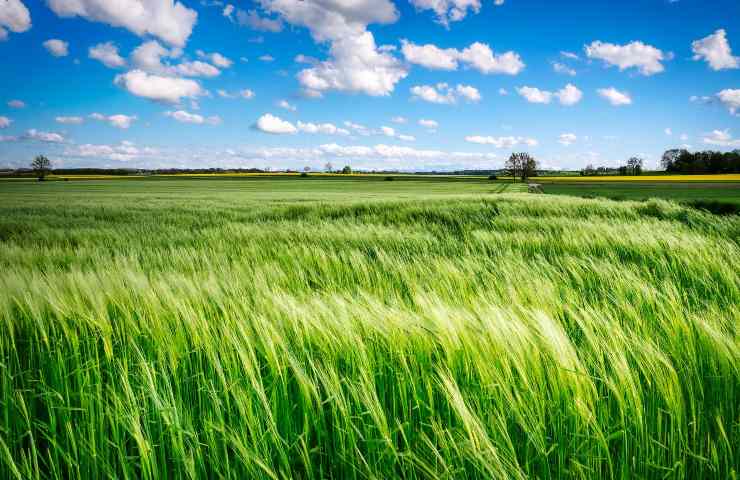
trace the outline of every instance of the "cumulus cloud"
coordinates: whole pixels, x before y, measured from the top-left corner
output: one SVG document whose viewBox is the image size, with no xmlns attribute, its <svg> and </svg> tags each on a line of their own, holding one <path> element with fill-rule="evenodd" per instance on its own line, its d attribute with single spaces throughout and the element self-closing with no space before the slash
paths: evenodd
<svg viewBox="0 0 740 480">
<path fill-rule="evenodd" d="M 187 41 L 197 20 L 197 11 L 188 8 L 181 2 L 174 0 L 118 0 L 114 2 L 107 0 L 46 0 L 49 6 L 59 17 L 70 17 L 79 16 L 91 21 L 106 23 L 113 26 L 125 28 L 139 36 L 152 35 L 174 46 L 183 47 Z"/>
<path fill-rule="evenodd" d="M 469 11 L 475 14 L 479 13 L 481 6 L 481 0 L 410 0 L 410 3 L 415 6 L 417 10 L 430 10 L 435 13 L 437 22 L 448 28 L 451 22 L 457 22 L 463 20 L 467 15 Z M 500 6 L 504 4 L 504 0 L 493 0 L 494 6 Z"/>
<path fill-rule="evenodd" d="M 289 103 L 287 100 L 283 99 L 284 100 L 281 100 L 277 103 L 278 107 L 282 108 L 286 110 L 294 112 L 297 111 L 297 107 L 294 105 Z"/>
<path fill-rule="evenodd" d="M 308 96 L 316 97 L 327 91 L 333 90 L 351 93 L 362 93 L 374 96 L 387 96 L 395 89 L 395 85 L 408 74 L 406 67 L 386 49 L 377 47 L 373 34 L 366 27 L 372 23 L 386 24 L 396 22 L 398 14 L 394 4 L 388 0 L 356 0 L 352 2 L 344 2 L 321 0 L 262 0 L 262 8 L 279 15 L 290 24 L 307 27 L 316 42 L 329 44 L 329 58 L 299 72 L 298 79 Z"/>
<path fill-rule="evenodd" d="M 403 39 L 401 51 L 408 63 L 417 64 L 431 69 L 446 70 L 457 70 L 459 61 L 460 62 L 485 74 L 501 74 L 516 75 L 526 68 L 519 55 L 512 51 L 496 55 L 488 45 L 478 42 L 473 43 L 462 51 L 452 48 L 442 49 L 432 44 L 418 45 Z"/>
<path fill-rule="evenodd" d="M 603 60 L 604 64 L 616 66 L 622 71 L 631 68 L 637 68 L 640 74 L 647 76 L 653 75 L 664 71 L 664 67 L 661 62 L 665 60 L 669 60 L 671 56 L 652 46 L 643 43 L 639 41 L 634 41 L 625 45 L 619 45 L 598 41 L 594 41 L 589 45 L 585 46 L 584 49 L 588 58 Z"/>
<path fill-rule="evenodd" d="M 485 145 L 492 145 L 497 148 L 509 149 L 519 145 L 525 145 L 531 147 L 537 146 L 538 142 L 536 139 L 518 136 L 519 137 L 511 136 L 498 137 L 486 136 L 481 136 L 475 135 L 465 137 L 465 140 L 470 143 Z"/>
<path fill-rule="evenodd" d="M 306 123 L 298 121 L 296 127 L 298 131 L 306 133 L 314 134 L 337 135 L 349 135 L 350 133 L 347 129 L 341 128 L 329 123 L 322 123 L 318 124 L 310 122 Z"/>
<path fill-rule="evenodd" d="M 104 121 L 110 124 L 111 126 L 122 129 L 127 129 L 139 118 L 136 116 L 130 116 L 122 114 L 117 114 L 108 116 L 98 113 L 93 113 L 88 116 L 92 119 L 99 121 Z"/>
<path fill-rule="evenodd" d="M 558 62 L 553 62 L 552 64 L 553 70 L 557 73 L 572 76 L 576 76 L 577 72 L 573 69 L 562 63 Z"/>
<path fill-rule="evenodd" d="M 724 130 L 715 130 L 709 133 L 704 135 L 703 142 L 706 144 L 723 147 L 740 147 L 740 139 L 734 139 L 727 128 Z"/>
<path fill-rule="evenodd" d="M 565 146 L 569 146 L 576 142 L 577 141 L 577 137 L 575 134 L 571 133 L 565 133 L 560 135 L 558 139 L 558 143 Z"/>
<path fill-rule="evenodd" d="M 7 29 L 16 33 L 21 33 L 31 29 L 31 18 L 28 10 L 21 0 L 3 0 L 0 4 L 0 41 L 4 40 L 8 37 Z"/>
<path fill-rule="evenodd" d="M 713 70 L 735 69 L 740 68 L 740 58 L 733 55 L 724 29 L 719 29 L 713 34 L 699 40 L 692 42 L 693 60 L 705 60 Z"/>
<path fill-rule="evenodd" d="M 118 51 L 118 47 L 112 42 L 104 42 L 106 43 L 101 43 L 89 48 L 88 54 L 89 58 L 94 59 L 99 61 L 109 68 L 120 68 L 126 66 L 126 62 L 124 58 L 121 57 Z"/>
<path fill-rule="evenodd" d="M 146 147 L 138 147 L 134 144 L 127 141 L 120 142 L 122 143 L 112 145 L 104 144 L 88 144 L 74 145 L 67 148 L 63 154 L 65 157 L 78 158 L 86 158 L 105 159 L 114 161 L 127 162 L 144 159 L 150 159 L 159 153 L 157 149 Z"/>
<path fill-rule="evenodd" d="M 401 134 L 397 132 L 394 128 L 386 126 L 381 126 L 379 131 L 383 135 L 387 137 L 394 138 L 405 141 L 414 141 L 417 139 L 410 135 Z"/>
<path fill-rule="evenodd" d="M 613 87 L 608 88 L 597 89 L 597 93 L 608 101 L 614 106 L 630 105 L 632 102 L 630 95 L 626 92 L 622 92 Z"/>
<path fill-rule="evenodd" d="M 55 119 L 56 122 L 62 124 L 81 124 L 85 121 L 82 117 L 76 116 L 57 116 Z"/>
<path fill-rule="evenodd" d="M 40 131 L 35 129 L 30 129 L 24 134 L 23 138 L 25 139 L 43 142 L 50 143 L 64 143 L 66 140 L 62 135 L 57 133 Z"/>
<path fill-rule="evenodd" d="M 428 85 L 421 85 L 415 86 L 410 89 L 413 99 L 417 99 L 432 103 L 443 104 L 455 104 L 461 99 L 471 102 L 476 102 L 480 101 L 482 97 L 477 89 L 471 86 L 459 84 L 453 87 L 445 83 L 440 83 L 434 86 Z"/>
<path fill-rule="evenodd" d="M 721 91 L 717 95 L 717 97 L 722 104 L 726 106 L 731 114 L 734 115 L 740 114 L 740 89 L 726 89 Z"/>
<path fill-rule="evenodd" d="M 219 69 L 208 63 L 200 61 L 189 61 L 174 65 L 164 62 L 163 59 L 170 58 L 179 58 L 182 54 L 181 49 L 168 49 L 164 47 L 156 41 L 152 40 L 142 44 L 133 51 L 131 55 L 131 59 L 135 68 L 149 73 L 168 76 L 211 77 L 217 76 L 221 73 Z M 217 59 L 223 63 L 227 63 L 231 61 L 215 53 Z M 199 54 L 204 57 L 208 56 L 203 52 L 199 50 Z M 210 59 L 213 54 L 207 57 Z"/>
<path fill-rule="evenodd" d="M 42 43 L 44 47 L 52 56 L 58 57 L 63 57 L 69 54 L 68 46 L 69 48 L 69 43 L 59 39 L 50 39 Z"/>
<path fill-rule="evenodd" d="M 120 74 L 115 77 L 114 83 L 134 95 L 144 98 L 159 102 L 168 103 L 178 103 L 184 98 L 194 98 L 204 95 L 205 92 L 197 81 L 187 79 L 161 76 L 157 75 L 149 74 L 141 70 L 133 70 L 124 74 Z"/>
<path fill-rule="evenodd" d="M 556 92 L 555 91 L 555 96 L 559 99 L 560 103 L 565 106 L 571 106 L 577 104 L 582 99 L 583 95 L 582 91 L 575 86 L 571 84 L 567 84 L 564 88 Z"/>
<path fill-rule="evenodd" d="M 196 53 L 201 58 L 207 59 L 214 65 L 221 68 L 230 68 L 233 64 L 232 60 L 217 52 L 207 53 L 199 49 Z"/>
<path fill-rule="evenodd" d="M 260 16 L 256 10 L 250 10 L 246 11 L 239 9 L 236 15 L 239 25 L 248 27 L 254 30 L 270 32 L 276 33 L 282 31 L 283 25 L 280 19 L 273 19 Z"/>
<path fill-rule="evenodd" d="M 12 120 L 7 117 L 3 116 L 0 116 L 0 129 L 3 129 L 9 127 L 12 122 Z"/>
<path fill-rule="evenodd" d="M 272 134 L 294 134 L 299 130 L 291 123 L 273 115 L 269 114 L 263 114 L 257 121 L 254 126 L 254 128 L 262 132 Z"/>
<path fill-rule="evenodd" d="M 248 100 L 254 98 L 255 96 L 255 92 L 250 89 L 244 89 L 239 92 L 239 93 L 241 97 Z"/>
<path fill-rule="evenodd" d="M 169 111 L 165 112 L 165 116 L 169 117 L 181 123 L 187 123 L 200 125 L 204 124 L 213 125 L 217 125 L 221 124 L 221 119 L 217 116 L 204 117 L 200 115 L 181 110 L 176 111 Z"/>
<path fill-rule="evenodd" d="M 397 117 L 394 117 L 390 120 L 394 123 L 401 124 L 406 124 L 408 121 L 408 119 L 402 116 L 396 116 Z"/>
<path fill-rule="evenodd" d="M 419 125 L 429 130 L 435 130 L 437 129 L 439 125 L 437 121 L 429 119 L 420 119 L 418 122 Z"/>
<path fill-rule="evenodd" d="M 25 108 L 26 106 L 25 102 L 15 99 L 7 102 L 7 104 L 10 108 L 19 109 Z"/>
<path fill-rule="evenodd" d="M 557 98 L 562 105 L 567 106 L 571 106 L 577 104 L 582 99 L 583 95 L 578 88 L 571 84 L 567 84 L 563 89 L 553 92 L 533 87 L 526 86 L 517 88 L 517 92 L 530 103 L 545 104 L 550 104 L 553 98 Z"/>
</svg>

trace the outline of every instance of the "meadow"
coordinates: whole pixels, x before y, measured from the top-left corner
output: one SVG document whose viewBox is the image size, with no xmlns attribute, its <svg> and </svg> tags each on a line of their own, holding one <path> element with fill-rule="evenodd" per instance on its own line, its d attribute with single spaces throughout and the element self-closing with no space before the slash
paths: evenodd
<svg viewBox="0 0 740 480">
<path fill-rule="evenodd" d="M 45 182 L 0 179 L 0 478 L 458 479 L 584 478 L 733 479 L 740 469 L 740 216 L 720 216 L 664 200 L 642 202 L 527 194 L 521 185 L 474 180 L 356 181 L 335 178 L 136 179 Z"/>
</svg>

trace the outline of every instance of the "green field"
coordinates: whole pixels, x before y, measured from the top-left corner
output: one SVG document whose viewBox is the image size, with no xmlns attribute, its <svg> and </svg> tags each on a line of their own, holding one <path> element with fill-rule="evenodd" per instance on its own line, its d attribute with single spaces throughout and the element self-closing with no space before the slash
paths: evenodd
<svg viewBox="0 0 740 480">
<path fill-rule="evenodd" d="M 271 179 L 140 179 L 56 182 L 0 181 L 0 478 L 460 479 L 584 478 L 734 479 L 740 470 L 740 216 L 720 216 L 665 201 L 633 202 L 522 193 L 522 186 L 483 181 Z"/>
<path fill-rule="evenodd" d="M 548 183 L 544 177 L 542 181 L 544 193 L 560 195 L 569 195 L 585 197 L 603 197 L 621 200 L 645 200 L 653 198 L 658 198 L 680 202 L 722 213 L 740 213 L 740 182 L 613 182 L 605 181 L 587 182 L 581 181 L 576 183 L 560 182 Z"/>
</svg>

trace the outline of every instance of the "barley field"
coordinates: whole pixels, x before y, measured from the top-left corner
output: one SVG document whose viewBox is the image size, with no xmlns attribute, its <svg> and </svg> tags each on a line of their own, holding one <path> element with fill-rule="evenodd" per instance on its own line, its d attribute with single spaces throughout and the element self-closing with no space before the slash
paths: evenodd
<svg viewBox="0 0 740 480">
<path fill-rule="evenodd" d="M 0 181 L 0 479 L 103 478 L 366 479 L 628 479 L 734 479 L 740 469 L 740 217 L 714 215 L 661 200 L 641 202 L 526 194 L 519 186 L 486 182 L 396 181 L 197 179 L 167 179 L 60 182 Z"/>
</svg>

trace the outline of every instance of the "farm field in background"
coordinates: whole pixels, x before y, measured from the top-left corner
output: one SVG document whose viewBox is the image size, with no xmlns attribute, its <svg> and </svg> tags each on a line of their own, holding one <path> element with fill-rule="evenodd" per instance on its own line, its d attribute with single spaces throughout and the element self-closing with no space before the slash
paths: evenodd
<svg viewBox="0 0 740 480">
<path fill-rule="evenodd" d="M 0 478 L 233 478 L 237 479 L 494 478 L 735 478 L 740 468 L 740 341 L 740 216 L 720 216 L 661 200 L 641 202 L 526 194 L 526 185 L 475 179 L 416 178 L 412 181 L 303 178 L 148 178 L 64 182 L 0 181 Z"/>
</svg>

